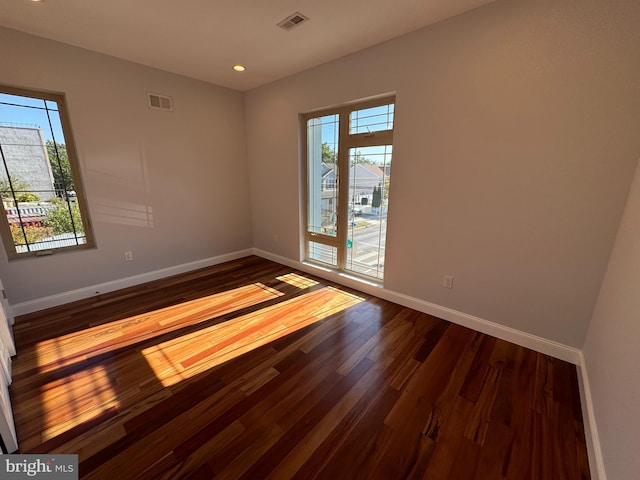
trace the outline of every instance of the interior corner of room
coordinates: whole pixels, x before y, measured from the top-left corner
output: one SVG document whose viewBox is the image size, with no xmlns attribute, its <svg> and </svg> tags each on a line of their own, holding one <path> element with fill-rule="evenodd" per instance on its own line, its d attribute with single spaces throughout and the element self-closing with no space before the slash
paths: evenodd
<svg viewBox="0 0 640 480">
<path fill-rule="evenodd" d="M 11 322 L 33 312 L 254 255 L 571 363 L 577 367 L 592 479 L 631 479 L 640 471 L 638 398 L 640 394 L 638 296 L 640 285 L 640 54 L 640 3 L 630 0 L 611 3 L 600 0 L 499 0 L 356 52 L 250 88 L 232 88 L 137 63 L 0 26 L 0 84 L 65 93 L 95 244 L 92 248 L 14 260 L 0 253 L 3 316 L 0 331 L 10 369 Z M 304 191 L 300 115 L 391 94 L 395 95 L 394 153 L 383 279 L 375 282 L 309 264 L 303 256 Z M 0 418 L 0 433 L 5 442 L 11 426 Z"/>
</svg>

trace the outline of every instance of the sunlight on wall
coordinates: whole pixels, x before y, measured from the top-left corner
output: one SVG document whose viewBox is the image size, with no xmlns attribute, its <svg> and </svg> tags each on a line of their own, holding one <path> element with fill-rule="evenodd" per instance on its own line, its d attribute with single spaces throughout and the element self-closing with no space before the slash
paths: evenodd
<svg viewBox="0 0 640 480">
<path fill-rule="evenodd" d="M 84 155 L 86 177 L 97 187 L 112 193 L 117 191 L 136 192 L 138 197 L 140 193 L 151 193 L 151 183 L 149 173 L 146 149 L 144 145 L 129 141 L 124 138 L 120 138 L 118 143 L 110 145 L 106 148 L 103 144 L 100 149 Z"/>
<path fill-rule="evenodd" d="M 154 228 L 153 211 L 152 207 L 147 205 L 104 198 L 97 198 L 92 203 L 92 209 L 93 217 L 96 222 L 100 222 L 150 228 Z"/>
</svg>

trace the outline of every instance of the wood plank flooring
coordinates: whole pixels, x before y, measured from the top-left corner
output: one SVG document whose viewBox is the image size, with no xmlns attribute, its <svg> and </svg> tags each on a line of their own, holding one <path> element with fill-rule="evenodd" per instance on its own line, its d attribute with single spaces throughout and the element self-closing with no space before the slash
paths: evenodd
<svg viewBox="0 0 640 480">
<path fill-rule="evenodd" d="M 333 284 L 258 257 L 249 257 L 17 318 L 14 330 L 18 347 L 11 393 L 21 453 L 78 453 L 81 478 L 92 479 L 452 479 L 590 479 L 576 373 L 573 365 L 401 306 Z"/>
</svg>

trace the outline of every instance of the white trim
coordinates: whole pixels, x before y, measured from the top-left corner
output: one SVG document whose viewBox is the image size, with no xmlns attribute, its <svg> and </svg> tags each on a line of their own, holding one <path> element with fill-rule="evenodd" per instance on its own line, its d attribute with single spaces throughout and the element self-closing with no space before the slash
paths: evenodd
<svg viewBox="0 0 640 480">
<path fill-rule="evenodd" d="M 0 377 L 0 436 L 4 443 L 8 453 L 14 453 L 18 448 L 18 442 L 15 429 L 15 425 L 8 386 L 8 382 L 5 381 L 4 377 Z"/>
<path fill-rule="evenodd" d="M 599 438 L 587 369 L 583 352 L 580 352 L 578 368 L 579 372 L 578 378 L 583 415 L 583 422 L 585 429 L 585 434 L 592 480 L 607 480 L 601 446 Z"/>
<path fill-rule="evenodd" d="M 306 272 L 369 294 L 449 321 L 556 358 L 575 364 L 579 371 L 578 378 L 583 416 L 586 412 L 585 431 L 592 480 L 607 480 L 597 428 L 585 360 L 582 350 L 524 332 L 446 307 L 386 289 L 380 285 L 351 276 L 339 274 L 331 270 L 297 261 L 259 249 L 253 248 L 196 261 L 79 289 L 21 303 L 11 306 L 12 313 L 17 316 L 93 296 L 97 290 L 104 293 L 217 264 L 241 258 L 251 254 Z"/>
<path fill-rule="evenodd" d="M 57 294 L 12 305 L 12 312 L 14 316 L 26 314 L 71 302 L 95 296 L 96 292 L 106 293 L 175 275 L 245 257 L 253 254 L 253 249 L 247 249 L 174 266 L 128 277 Z"/>
<path fill-rule="evenodd" d="M 580 349 L 524 332 L 471 315 L 389 290 L 370 282 L 362 281 L 355 277 L 339 274 L 334 271 L 307 263 L 299 262 L 255 248 L 253 254 L 276 262 L 344 285 L 383 299 L 417 310 L 530 349 L 574 364 L 579 371 L 578 379 L 585 431 L 590 471 L 592 480 L 607 480 L 595 418 L 587 371 L 583 353 Z"/>
<path fill-rule="evenodd" d="M 255 248 L 253 254 L 276 262 L 344 285 L 395 303 L 426 313 L 495 337 L 568 362 L 579 365 L 581 351 L 577 348 L 566 345 L 531 334 L 443 306 L 393 291 L 353 277 L 339 274 L 334 271 L 303 262 L 299 262 Z"/>
</svg>

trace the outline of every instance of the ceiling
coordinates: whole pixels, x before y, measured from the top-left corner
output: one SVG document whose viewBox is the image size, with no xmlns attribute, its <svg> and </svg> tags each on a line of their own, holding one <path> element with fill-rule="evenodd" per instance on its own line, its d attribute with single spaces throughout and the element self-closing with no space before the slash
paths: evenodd
<svg viewBox="0 0 640 480">
<path fill-rule="evenodd" d="M 161 0 L 45 0 L 38 2 L 31 0 L 2 1 L 0 25 L 238 90 L 245 91 L 371 46 L 488 3 L 495 0 Z M 295 11 L 309 17 L 308 21 L 286 32 L 276 25 Z M 244 64 L 247 71 L 240 73 L 232 70 L 234 64 Z"/>
</svg>

